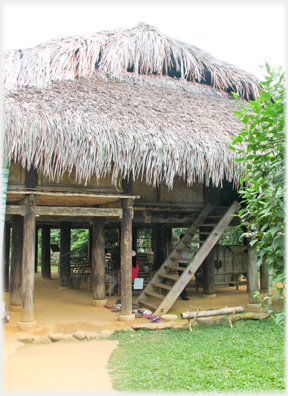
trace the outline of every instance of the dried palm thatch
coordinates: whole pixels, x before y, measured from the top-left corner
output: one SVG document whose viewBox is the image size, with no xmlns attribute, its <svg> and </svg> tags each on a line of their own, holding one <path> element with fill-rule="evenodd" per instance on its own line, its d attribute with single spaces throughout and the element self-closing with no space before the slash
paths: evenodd
<svg viewBox="0 0 288 396">
<path fill-rule="evenodd" d="M 241 127 L 235 115 L 231 112 L 236 106 L 226 91 L 235 90 L 243 96 L 257 96 L 259 89 L 256 78 L 232 66 L 219 61 L 197 48 L 166 37 L 153 27 L 141 24 L 130 30 L 121 30 L 99 33 L 89 36 L 56 40 L 24 51 L 11 51 L 6 55 L 5 84 L 6 94 L 4 106 L 4 158 L 19 161 L 28 168 L 32 165 L 54 180 L 58 180 L 67 169 L 70 173 L 75 165 L 77 179 L 87 181 L 94 174 L 99 178 L 111 174 L 113 184 L 117 185 L 122 178 L 132 173 L 133 180 L 139 177 L 154 185 L 164 180 L 171 189 L 175 175 L 182 176 L 190 186 L 197 180 L 208 183 L 210 179 L 216 187 L 225 179 L 238 182 L 238 175 L 234 173 L 233 152 L 226 146 Z M 209 71 L 211 75 L 211 86 L 202 83 Z M 174 74 L 180 73 L 180 78 L 170 78 Z"/>
</svg>

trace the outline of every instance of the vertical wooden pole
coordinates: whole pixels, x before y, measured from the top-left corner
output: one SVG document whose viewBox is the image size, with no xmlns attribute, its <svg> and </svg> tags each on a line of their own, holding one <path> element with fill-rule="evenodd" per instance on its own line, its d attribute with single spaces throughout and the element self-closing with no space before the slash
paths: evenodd
<svg viewBox="0 0 288 396">
<path fill-rule="evenodd" d="M 136 253 L 137 251 L 137 233 L 138 229 L 136 227 L 132 227 L 132 248 Z"/>
<path fill-rule="evenodd" d="M 263 262 L 260 267 L 260 292 L 268 292 L 269 276 L 268 272 L 267 271 L 267 266 L 265 262 Z"/>
<path fill-rule="evenodd" d="M 107 302 L 106 298 L 105 285 L 105 217 L 98 217 L 93 219 L 92 246 L 92 271 L 93 297 L 92 305 L 98 306 L 103 305 Z M 93 301 L 97 299 L 99 301 Z"/>
<path fill-rule="evenodd" d="M 34 270 L 36 274 L 38 271 L 38 230 L 39 230 L 36 226 L 35 237 L 35 266 Z"/>
<path fill-rule="evenodd" d="M 35 213 L 36 203 L 35 196 L 33 193 L 25 197 L 25 213 L 24 217 L 23 238 L 23 245 L 22 268 L 22 303 L 21 322 L 33 322 L 34 318 L 33 308 L 34 300 L 34 277 L 35 255 L 35 243 L 36 221 Z"/>
<path fill-rule="evenodd" d="M 71 230 L 70 223 L 64 222 L 62 224 L 61 222 L 60 239 L 60 288 L 70 288 L 71 286 L 70 271 L 70 256 L 71 234 Z"/>
<path fill-rule="evenodd" d="M 206 297 L 211 296 L 215 296 L 215 284 L 214 267 L 215 249 L 218 249 L 217 244 L 208 255 L 204 261 L 202 265 L 203 265 L 203 293 Z"/>
<path fill-rule="evenodd" d="M 9 300 L 9 304 L 10 308 L 18 307 L 14 309 L 21 310 L 22 300 L 21 286 L 22 282 L 22 261 L 23 239 L 23 216 L 13 215 L 12 218 L 12 238 L 11 261 L 10 289 Z"/>
<path fill-rule="evenodd" d="M 258 270 L 256 265 L 257 261 L 257 253 L 252 251 L 255 249 L 248 243 L 247 249 L 248 251 L 248 269 L 247 276 L 248 286 L 249 300 L 249 304 L 258 304 L 259 302 L 258 298 L 256 297 L 255 297 L 254 293 L 259 290 L 258 277 Z"/>
<path fill-rule="evenodd" d="M 92 262 L 92 253 L 93 237 L 93 231 L 91 227 L 89 229 L 88 246 L 88 262 Z"/>
<path fill-rule="evenodd" d="M 10 232 L 11 228 L 9 223 L 5 222 L 3 238 L 4 244 L 3 242 L 4 247 L 3 252 L 4 274 L 4 282 L 3 286 L 4 290 L 9 291 L 9 275 L 10 255 Z"/>
<path fill-rule="evenodd" d="M 122 204 L 123 214 L 121 226 L 121 253 L 120 257 L 121 265 L 121 315 L 130 315 L 132 312 L 132 257 L 131 253 L 132 249 L 132 225 L 133 209 L 129 199 L 123 199 Z"/>
<path fill-rule="evenodd" d="M 50 243 L 50 227 L 46 225 L 42 226 L 42 244 L 41 265 L 41 274 L 42 278 L 46 278 L 51 279 L 51 264 Z"/>
</svg>

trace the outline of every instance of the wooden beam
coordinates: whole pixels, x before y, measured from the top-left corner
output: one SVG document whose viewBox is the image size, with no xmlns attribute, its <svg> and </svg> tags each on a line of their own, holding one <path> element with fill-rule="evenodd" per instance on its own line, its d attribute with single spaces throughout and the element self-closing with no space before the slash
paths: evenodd
<svg viewBox="0 0 288 396">
<path fill-rule="evenodd" d="M 25 197 L 25 213 L 24 217 L 23 238 L 23 245 L 22 268 L 22 301 L 21 322 L 33 322 L 34 318 L 33 308 L 34 304 L 34 277 L 35 255 L 35 233 L 36 229 L 35 212 L 35 196 L 33 193 Z"/>
<path fill-rule="evenodd" d="M 35 211 L 36 216 L 60 216 L 81 217 L 85 216 L 86 217 L 122 217 L 122 209 L 104 208 L 70 207 L 64 207 L 42 206 L 37 206 Z M 24 215 L 25 211 L 24 206 L 16 205 L 7 205 L 6 210 L 6 215 Z"/>
<path fill-rule="evenodd" d="M 128 198 L 127 200 L 122 201 L 123 216 L 122 220 L 121 229 L 121 315 L 130 315 L 132 312 L 132 254 L 131 256 L 132 248 L 132 227 L 133 209 L 129 202 Z"/>
<path fill-rule="evenodd" d="M 21 294 L 22 272 L 22 260 L 23 238 L 23 217 L 14 215 L 12 218 L 12 238 L 11 261 L 10 286 L 9 301 L 9 306 L 16 306 L 21 307 Z"/>
</svg>

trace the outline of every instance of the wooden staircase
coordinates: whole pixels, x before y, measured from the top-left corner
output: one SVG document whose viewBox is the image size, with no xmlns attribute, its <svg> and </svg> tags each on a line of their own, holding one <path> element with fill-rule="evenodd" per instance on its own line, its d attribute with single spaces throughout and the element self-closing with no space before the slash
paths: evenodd
<svg viewBox="0 0 288 396">
<path fill-rule="evenodd" d="M 139 296 L 136 303 L 153 311 L 153 315 L 163 315 L 169 310 L 214 246 L 230 223 L 233 215 L 239 211 L 241 205 L 235 200 L 226 213 L 220 215 L 213 212 L 214 206 L 209 203 L 203 210 L 174 249 Z M 193 254 L 193 257 L 186 259 L 180 256 L 183 251 Z M 187 261 L 187 268 L 175 266 L 178 261 Z M 212 228 L 210 232 L 205 232 L 199 231 L 199 227 Z M 168 273 L 172 270 L 183 271 L 180 277 L 176 274 Z M 195 234 L 206 235 L 206 239 L 195 239 Z M 201 246 L 197 249 L 189 245 L 194 242 L 198 243 Z M 219 218 L 218 224 L 214 219 Z"/>
</svg>

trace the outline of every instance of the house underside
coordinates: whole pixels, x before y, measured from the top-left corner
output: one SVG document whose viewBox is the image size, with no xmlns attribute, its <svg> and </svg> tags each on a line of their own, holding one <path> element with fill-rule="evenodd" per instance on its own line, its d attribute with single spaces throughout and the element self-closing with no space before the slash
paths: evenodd
<svg viewBox="0 0 288 396">
<path fill-rule="evenodd" d="M 105 280 L 105 229 L 117 229 L 119 233 L 118 251 L 114 252 L 113 263 L 120 274 L 121 284 L 121 315 L 128 317 L 132 311 L 131 270 L 132 259 L 131 254 L 132 249 L 141 255 L 141 249 L 137 243 L 137 232 L 143 228 L 151 230 L 151 249 L 153 258 L 149 269 L 154 275 L 173 251 L 172 228 L 189 228 L 208 204 L 213 204 L 214 213 L 222 214 L 238 197 L 237 190 L 233 189 L 232 183 L 224 182 L 222 189 L 196 183 L 189 188 L 182 178 L 175 178 L 173 187 L 170 191 L 165 184 L 154 187 L 140 180 L 123 179 L 121 189 L 113 186 L 109 177 L 103 178 L 98 183 L 92 178 L 86 185 L 75 182 L 75 174 L 66 174 L 56 183 L 48 179 L 34 169 L 27 171 L 18 163 L 11 163 L 9 169 L 9 178 L 7 194 L 5 226 L 5 244 L 6 248 L 4 286 L 9 292 L 10 309 L 21 309 L 21 322 L 28 325 L 34 323 L 33 306 L 33 298 L 34 274 L 37 268 L 38 229 L 42 229 L 41 275 L 46 278 L 51 277 L 50 229 L 60 228 L 60 245 L 59 288 L 71 288 L 71 228 L 89 229 L 89 240 L 88 259 L 91 265 L 92 293 L 92 306 L 102 306 L 106 303 Z M 241 273 L 248 278 L 249 303 L 255 302 L 253 294 L 258 288 L 258 272 L 256 268 L 255 258 L 245 239 L 243 246 L 234 247 L 218 246 L 218 240 L 208 249 L 198 271 L 198 285 L 202 285 L 206 296 L 215 295 L 215 286 L 232 284 L 237 287 Z M 225 269 L 224 254 L 229 263 L 229 249 L 234 259 L 231 267 Z M 261 271 L 261 288 L 267 288 L 267 274 Z M 238 225 L 237 218 L 230 217 L 229 225 Z M 207 228 L 202 228 L 202 239 L 207 237 Z M 176 299 L 183 289 L 183 285 L 179 285 L 176 294 Z M 215 264 L 224 261 L 224 266 L 220 271 Z M 172 269 L 169 274 L 174 274 L 178 272 Z"/>
</svg>

